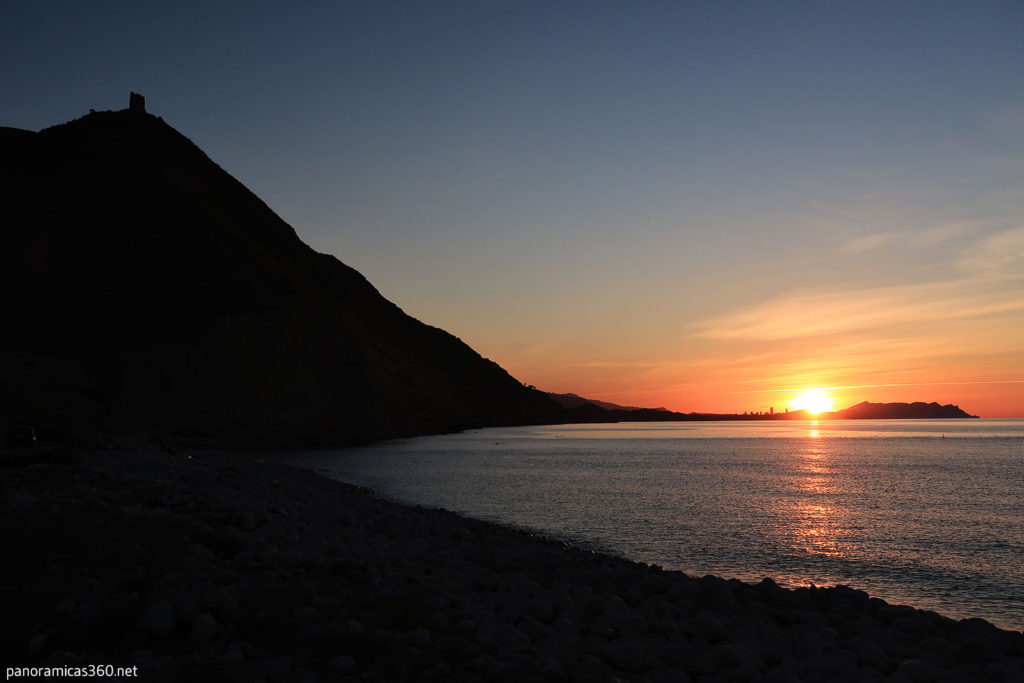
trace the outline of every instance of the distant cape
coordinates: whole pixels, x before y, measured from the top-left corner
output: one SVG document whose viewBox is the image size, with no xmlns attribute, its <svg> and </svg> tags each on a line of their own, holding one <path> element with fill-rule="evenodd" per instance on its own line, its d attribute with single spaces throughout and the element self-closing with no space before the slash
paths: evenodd
<svg viewBox="0 0 1024 683">
<path fill-rule="evenodd" d="M 134 94 L 129 110 L 97 112 L 39 132 L 0 127 L 0 283 L 6 295 L 0 331 L 0 427 L 32 423 L 41 436 L 80 432 L 131 431 L 293 445 L 341 444 L 478 427 L 566 421 L 565 409 L 542 392 L 529 388 L 451 334 L 413 319 L 381 295 L 361 274 L 332 256 L 315 252 L 263 202 L 162 119 L 145 112 L 144 100 Z"/>
<path fill-rule="evenodd" d="M 906 403 L 875 403 L 863 402 L 848 408 L 830 413 L 826 413 L 819 416 L 825 419 L 937 419 L 960 418 L 978 418 L 951 404 L 941 405 L 935 402 L 927 403 L 922 402 Z"/>
</svg>

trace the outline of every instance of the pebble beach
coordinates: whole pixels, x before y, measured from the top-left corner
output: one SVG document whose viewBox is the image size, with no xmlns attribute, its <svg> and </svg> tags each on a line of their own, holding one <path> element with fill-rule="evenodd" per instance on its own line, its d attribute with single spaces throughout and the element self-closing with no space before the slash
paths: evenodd
<svg viewBox="0 0 1024 683">
<path fill-rule="evenodd" d="M 138 675 L 107 680 L 348 681 L 595 681 L 700 682 L 723 681 L 1024 681 L 1024 633 L 1001 630 L 980 619 L 952 620 L 936 613 L 888 603 L 848 586 L 784 590 L 768 578 L 754 584 L 714 576 L 696 577 L 578 548 L 573 544 L 432 509 L 414 508 L 380 499 L 372 492 L 255 456 L 128 441 L 0 456 L 4 580 L 3 661 L 7 676 L 45 667 L 116 666 Z"/>
</svg>

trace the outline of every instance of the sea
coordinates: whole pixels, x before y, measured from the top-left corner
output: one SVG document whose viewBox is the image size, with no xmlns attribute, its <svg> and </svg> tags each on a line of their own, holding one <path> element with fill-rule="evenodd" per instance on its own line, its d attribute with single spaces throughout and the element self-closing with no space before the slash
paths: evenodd
<svg viewBox="0 0 1024 683">
<path fill-rule="evenodd" d="M 958 419 L 952 420 L 790 421 L 621 423 L 496 428 L 386 442 L 363 448 L 286 454 L 287 461 L 372 490 L 389 499 L 448 510 L 573 542 L 584 548 L 607 552 L 696 576 L 711 574 L 753 582 L 769 576 L 785 587 L 849 585 L 891 602 L 935 611 L 954 618 L 981 617 L 1004 629 L 1024 630 L 1024 419 Z"/>
</svg>

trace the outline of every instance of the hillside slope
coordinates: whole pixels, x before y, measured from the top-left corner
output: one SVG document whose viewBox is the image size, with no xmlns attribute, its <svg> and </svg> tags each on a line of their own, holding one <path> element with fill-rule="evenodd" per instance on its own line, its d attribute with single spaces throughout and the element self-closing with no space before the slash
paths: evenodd
<svg viewBox="0 0 1024 683">
<path fill-rule="evenodd" d="M 547 395 L 567 409 L 571 409 L 591 404 L 608 411 L 636 411 L 649 410 L 665 412 L 669 412 L 666 408 L 660 407 L 651 409 L 634 406 L 626 406 L 605 401 L 585 398 L 574 393 L 559 393 L 547 392 Z"/>
<path fill-rule="evenodd" d="M 415 320 L 380 295 L 360 274 L 331 256 L 314 252 L 264 203 L 161 119 L 137 109 L 95 113 L 36 133 L 0 127 L 0 197 L 0 283 L 7 295 L 0 330 L 0 425 L 28 422 L 45 431 L 136 431 L 265 440 L 281 444 L 339 444 L 484 426 L 558 421 L 563 409 L 542 393 L 526 387 L 453 336 Z"/>
</svg>

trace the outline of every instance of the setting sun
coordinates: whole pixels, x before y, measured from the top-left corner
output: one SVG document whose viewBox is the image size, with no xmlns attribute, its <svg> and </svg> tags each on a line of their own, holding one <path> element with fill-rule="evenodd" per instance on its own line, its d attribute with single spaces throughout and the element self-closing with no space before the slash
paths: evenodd
<svg viewBox="0 0 1024 683">
<path fill-rule="evenodd" d="M 818 389 L 807 389 L 794 398 L 789 405 L 792 410 L 805 410 L 811 414 L 817 414 L 833 410 L 835 400 L 822 390 Z"/>
</svg>

